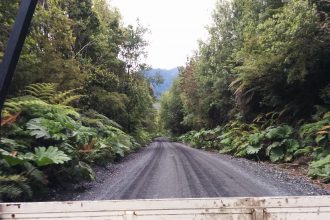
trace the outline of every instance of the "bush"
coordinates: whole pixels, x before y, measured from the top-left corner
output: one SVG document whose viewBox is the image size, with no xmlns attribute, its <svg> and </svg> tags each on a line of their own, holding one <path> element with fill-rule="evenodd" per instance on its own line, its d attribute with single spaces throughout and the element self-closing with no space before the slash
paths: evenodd
<svg viewBox="0 0 330 220">
<path fill-rule="evenodd" d="M 326 183 L 330 183 L 330 154 L 325 157 L 319 159 L 311 163 L 309 171 L 309 175 L 313 178 L 318 178 L 322 180 L 322 181 Z"/>
<path fill-rule="evenodd" d="M 2 135 L 0 146 L 0 166 L 1 170 L 0 177 L 0 200 L 11 200 L 19 197 L 24 200 L 31 198 L 33 196 L 33 192 L 47 189 L 48 187 L 59 183 L 70 182 L 78 182 L 82 180 L 95 180 L 95 175 L 90 165 L 94 163 L 102 164 L 113 160 L 117 157 L 122 157 L 133 149 L 139 146 L 134 138 L 122 131 L 120 125 L 104 116 L 94 111 L 88 111 L 81 114 L 74 108 L 66 105 L 47 102 L 50 98 L 48 95 L 50 85 L 47 85 L 39 86 L 42 90 L 43 86 L 47 88 L 47 93 L 43 92 L 43 100 L 36 96 L 42 92 L 35 89 L 35 97 L 31 96 L 24 96 L 8 100 L 5 104 L 1 126 Z M 29 86 L 30 91 L 35 87 Z"/>
<path fill-rule="evenodd" d="M 191 131 L 179 137 L 178 140 L 189 144 L 196 148 L 207 149 L 213 149 L 217 150 L 221 153 L 227 153 L 239 157 L 246 157 L 252 159 L 265 160 L 269 160 L 273 162 L 290 162 L 301 156 L 306 156 L 311 157 L 314 161 L 310 164 L 309 175 L 314 178 L 319 178 L 329 183 L 330 175 L 329 153 L 330 155 L 329 142 L 330 120 L 330 113 L 324 113 L 321 118 L 315 118 L 316 122 L 304 124 L 297 130 L 287 125 L 274 126 L 270 126 L 263 129 L 255 124 L 248 124 L 237 121 L 232 121 L 222 127 L 218 127 L 214 129 L 210 130 Z M 300 135 L 300 139 L 296 138 Z"/>
</svg>

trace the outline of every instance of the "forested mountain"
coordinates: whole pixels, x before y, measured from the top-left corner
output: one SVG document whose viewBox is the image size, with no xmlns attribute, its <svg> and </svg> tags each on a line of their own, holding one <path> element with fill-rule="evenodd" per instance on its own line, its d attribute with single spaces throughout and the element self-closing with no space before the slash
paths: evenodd
<svg viewBox="0 0 330 220">
<path fill-rule="evenodd" d="M 178 68 L 168 69 L 170 70 L 162 69 L 158 69 L 160 68 L 156 69 L 152 69 L 145 72 L 146 76 L 152 78 L 156 78 L 160 76 L 162 80 L 162 82 L 158 84 L 156 83 L 153 85 L 155 94 L 158 99 L 165 91 L 166 91 L 170 88 L 173 82 L 174 78 L 175 78 L 178 76 L 179 70 Z"/>
<path fill-rule="evenodd" d="M 145 28 L 139 24 L 124 26 L 120 13 L 117 9 L 110 7 L 107 0 L 39 0 L 37 7 L 11 86 L 10 93 L 1 115 L 0 170 L 0 201 L 20 198 L 28 200 L 45 192 L 48 186 L 58 185 L 63 186 L 67 183 L 78 182 L 84 179 L 94 180 L 94 174 L 90 164 L 102 164 L 113 160 L 150 141 L 152 134 L 156 129 L 155 119 L 154 96 L 149 80 L 143 74 L 146 65 L 139 60 L 146 55 L 147 42 L 144 38 Z M 15 19 L 20 0 L 0 0 L 0 61 L 2 58 L 10 31 Z"/>
<path fill-rule="evenodd" d="M 330 2 L 323 0 L 292 0 L 288 1 L 276 0 L 234 0 L 218 2 L 213 14 L 213 24 L 208 27 L 209 39 L 200 43 L 197 54 L 191 57 L 172 86 L 171 90 L 161 97 L 161 118 L 166 129 L 176 136 L 187 133 L 180 139 L 199 147 L 213 148 L 225 153 L 262 160 L 269 159 L 275 162 L 288 162 L 300 157 L 307 157 L 312 161 L 309 173 L 312 177 L 318 177 L 328 182 L 330 181 L 330 101 Z"/>
</svg>

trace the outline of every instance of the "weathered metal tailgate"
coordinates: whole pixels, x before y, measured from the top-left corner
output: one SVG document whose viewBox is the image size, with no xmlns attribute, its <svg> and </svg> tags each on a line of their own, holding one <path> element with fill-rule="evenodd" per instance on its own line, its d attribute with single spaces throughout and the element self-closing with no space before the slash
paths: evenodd
<svg viewBox="0 0 330 220">
<path fill-rule="evenodd" d="M 286 219 L 291 220 L 312 220 L 316 219 L 325 220 L 330 220 L 330 196 L 322 196 L 320 197 L 297 197 L 241 198 L 223 198 L 201 199 L 184 199 L 162 200 L 97 201 L 54 202 L 26 203 L 0 203 L 0 219 L 94 219 L 129 220 L 153 220 L 157 219 L 168 220 L 181 219 L 210 220 L 218 219 L 227 220 L 282 220 Z"/>
</svg>

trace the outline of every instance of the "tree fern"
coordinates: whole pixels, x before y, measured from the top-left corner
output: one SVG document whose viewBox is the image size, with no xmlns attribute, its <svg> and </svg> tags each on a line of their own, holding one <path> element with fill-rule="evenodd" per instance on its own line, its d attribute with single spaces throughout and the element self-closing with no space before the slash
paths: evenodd
<svg viewBox="0 0 330 220">
<path fill-rule="evenodd" d="M 73 89 L 65 91 L 58 91 L 57 88 L 57 84 L 51 83 L 35 83 L 37 84 L 32 84 L 28 86 L 26 86 L 24 90 L 24 94 L 30 96 L 41 99 L 42 100 L 48 103 L 53 104 L 58 104 L 67 105 L 74 101 L 78 100 L 83 96 L 81 95 L 75 94 L 77 91 L 77 89 Z"/>
<path fill-rule="evenodd" d="M 25 87 L 24 92 L 27 95 L 35 97 L 47 102 L 48 102 L 53 98 L 56 93 L 56 90 L 57 84 L 51 83 L 35 83 L 37 84 L 32 84 L 28 86 Z"/>
</svg>

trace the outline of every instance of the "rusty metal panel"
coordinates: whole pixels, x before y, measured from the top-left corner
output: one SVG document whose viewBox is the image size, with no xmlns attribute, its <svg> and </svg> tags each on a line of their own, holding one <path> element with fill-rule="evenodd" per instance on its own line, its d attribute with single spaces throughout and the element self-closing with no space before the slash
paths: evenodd
<svg viewBox="0 0 330 220">
<path fill-rule="evenodd" d="M 322 196 L 320 197 L 280 197 L 258 198 L 221 198 L 199 199 L 182 199 L 160 200 L 134 200 L 112 201 L 93 201 L 59 202 L 23 203 L 0 203 L 0 219 L 85 219 L 138 220 L 149 220 L 160 219 L 167 220 L 182 219 L 209 220 L 213 219 L 234 220 L 286 220 L 311 219 L 330 220 L 330 196 Z"/>
</svg>

